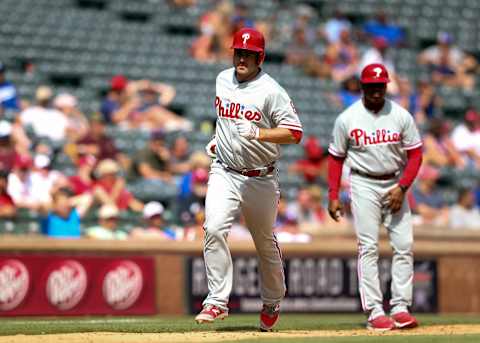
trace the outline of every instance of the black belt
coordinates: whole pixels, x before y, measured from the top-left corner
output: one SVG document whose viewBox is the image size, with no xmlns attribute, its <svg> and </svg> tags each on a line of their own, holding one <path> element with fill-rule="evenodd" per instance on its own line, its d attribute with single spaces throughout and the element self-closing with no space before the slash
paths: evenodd
<svg viewBox="0 0 480 343">
<path fill-rule="evenodd" d="M 394 173 L 379 175 L 374 175 L 362 172 L 356 169 L 351 169 L 351 172 L 355 174 L 357 174 L 361 176 L 377 180 L 387 180 L 395 178 L 397 175 L 398 174 Z"/>
<path fill-rule="evenodd" d="M 223 166 L 227 169 L 240 174 L 244 176 L 251 177 L 256 177 L 265 176 L 271 173 L 275 170 L 275 166 L 273 165 L 262 168 L 249 170 L 238 170 L 230 167 L 222 163 Z"/>
</svg>

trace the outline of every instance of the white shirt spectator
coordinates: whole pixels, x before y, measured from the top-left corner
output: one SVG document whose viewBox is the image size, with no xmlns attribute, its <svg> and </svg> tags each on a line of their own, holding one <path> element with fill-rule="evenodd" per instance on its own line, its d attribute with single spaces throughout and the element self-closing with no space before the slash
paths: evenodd
<svg viewBox="0 0 480 343">
<path fill-rule="evenodd" d="M 54 141 L 64 140 L 66 136 L 66 131 L 69 123 L 67 117 L 61 112 L 55 109 L 36 106 L 28 108 L 21 113 L 21 120 L 23 125 L 32 125 L 35 135 L 42 137 L 47 137 Z"/>
<path fill-rule="evenodd" d="M 10 173 L 8 179 L 7 192 L 12 198 L 15 204 L 24 207 L 35 207 L 42 204 L 49 203 L 51 200 L 51 192 L 55 184 L 61 180 L 63 176 L 59 171 L 52 171 L 47 174 L 43 174 L 39 172 L 34 171 L 29 173 L 23 181 L 16 173 Z"/>
<path fill-rule="evenodd" d="M 342 31 L 346 30 L 350 31 L 351 27 L 351 23 L 346 19 L 333 18 L 329 20 L 328 20 L 324 28 L 325 35 L 329 43 L 335 43 L 339 41 L 340 35 Z"/>
<path fill-rule="evenodd" d="M 364 67 L 370 64 L 375 63 L 379 63 L 384 65 L 387 69 L 390 74 L 394 74 L 395 72 L 394 62 L 391 58 L 382 56 L 379 50 L 373 47 L 365 51 L 361 59 L 359 66 L 358 73 L 360 74 Z"/>
<path fill-rule="evenodd" d="M 462 206 L 457 204 L 452 207 L 450 211 L 449 220 L 449 224 L 450 228 L 455 229 L 475 229 L 480 230 L 480 213 L 479 209 L 475 207 L 470 209 L 468 209 Z"/>
<path fill-rule="evenodd" d="M 480 130 L 472 131 L 468 129 L 466 125 L 462 123 L 455 128 L 452 133 L 451 138 L 456 149 L 463 153 L 467 151 L 474 150 L 480 157 Z"/>
</svg>

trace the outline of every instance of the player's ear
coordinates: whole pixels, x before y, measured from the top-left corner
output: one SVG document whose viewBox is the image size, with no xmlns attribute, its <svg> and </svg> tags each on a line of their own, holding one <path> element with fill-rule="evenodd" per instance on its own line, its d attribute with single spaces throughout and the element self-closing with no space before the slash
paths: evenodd
<svg viewBox="0 0 480 343">
<path fill-rule="evenodd" d="M 265 56 L 264 53 L 260 52 L 261 53 L 257 53 L 257 57 L 256 61 L 258 66 L 260 66 L 264 61 Z"/>
</svg>

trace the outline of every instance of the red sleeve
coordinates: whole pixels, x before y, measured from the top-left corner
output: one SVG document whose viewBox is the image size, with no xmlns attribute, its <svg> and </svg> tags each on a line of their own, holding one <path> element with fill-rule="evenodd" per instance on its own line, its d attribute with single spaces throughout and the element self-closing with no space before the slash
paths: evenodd
<svg viewBox="0 0 480 343">
<path fill-rule="evenodd" d="M 339 192 L 341 180 L 342 172 L 343 165 L 345 158 L 337 157 L 329 153 L 328 162 L 328 176 L 329 196 L 329 200 L 338 200 L 339 196 Z"/>
<path fill-rule="evenodd" d="M 290 133 L 291 132 L 295 139 L 297 144 L 300 143 L 301 140 L 303 135 L 303 132 L 298 130 L 289 129 Z"/>
<path fill-rule="evenodd" d="M 399 184 L 403 186 L 410 187 L 417 175 L 422 162 L 422 148 L 418 146 L 418 148 L 407 150 L 407 162 L 401 178 Z"/>
</svg>

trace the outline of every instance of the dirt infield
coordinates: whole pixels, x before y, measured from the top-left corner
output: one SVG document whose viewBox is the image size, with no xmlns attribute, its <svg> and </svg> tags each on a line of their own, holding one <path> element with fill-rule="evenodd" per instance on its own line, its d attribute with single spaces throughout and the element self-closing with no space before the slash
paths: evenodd
<svg viewBox="0 0 480 343">
<path fill-rule="evenodd" d="M 190 343 L 232 341 L 241 341 L 246 339 L 273 338 L 347 337 L 356 336 L 374 336 L 383 335 L 387 336 L 398 335 L 449 335 L 480 334 L 480 325 L 443 325 L 439 326 L 429 326 L 421 327 L 411 330 L 398 330 L 385 333 L 375 333 L 364 329 L 350 330 L 323 330 L 301 331 L 280 331 L 271 333 L 251 332 L 218 332 L 212 331 L 185 333 L 123 333 L 101 332 L 61 334 L 37 335 L 24 335 L 6 336 L 0 337 L 0 343 L 80 343 L 91 342 L 114 343 L 155 343 L 159 342 L 180 343 L 186 342 Z"/>
</svg>

